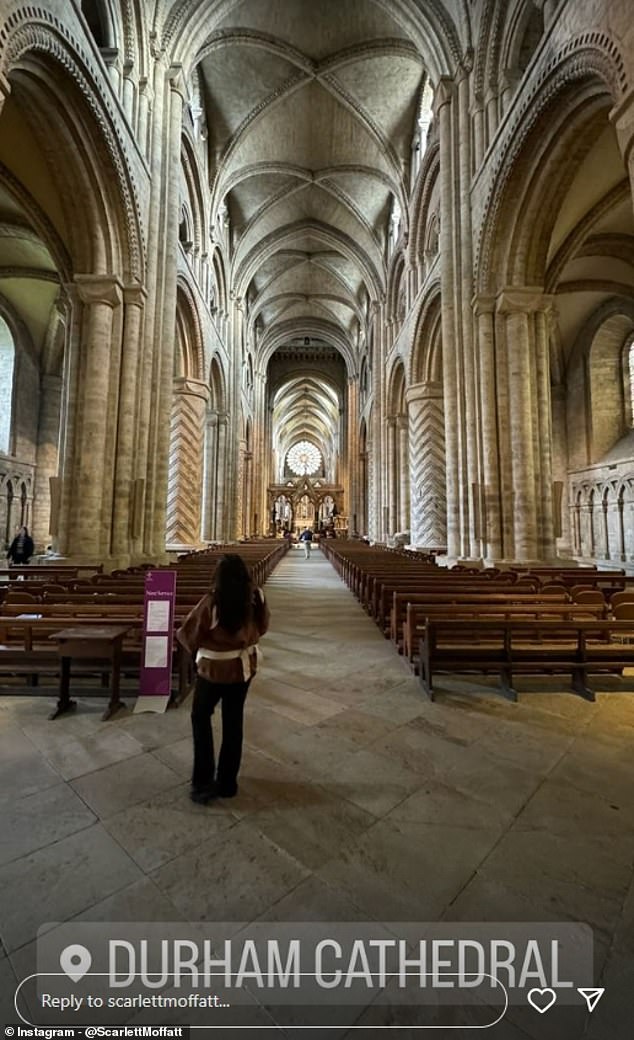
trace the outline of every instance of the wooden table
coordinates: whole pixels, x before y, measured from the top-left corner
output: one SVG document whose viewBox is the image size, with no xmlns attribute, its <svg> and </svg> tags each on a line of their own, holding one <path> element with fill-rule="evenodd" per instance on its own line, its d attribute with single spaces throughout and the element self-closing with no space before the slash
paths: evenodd
<svg viewBox="0 0 634 1040">
<path fill-rule="evenodd" d="M 59 699 L 55 710 L 51 713 L 50 718 L 54 719 L 76 708 L 76 702 L 70 699 L 70 672 L 72 659 L 95 659 L 99 661 L 106 659 L 111 662 L 111 687 L 109 704 L 102 717 L 102 721 L 107 721 L 121 708 L 125 706 L 119 697 L 121 656 L 123 639 L 131 626 L 115 625 L 91 626 L 79 626 L 67 628 L 53 634 L 49 638 L 57 642 L 61 665 L 60 676 Z"/>
</svg>

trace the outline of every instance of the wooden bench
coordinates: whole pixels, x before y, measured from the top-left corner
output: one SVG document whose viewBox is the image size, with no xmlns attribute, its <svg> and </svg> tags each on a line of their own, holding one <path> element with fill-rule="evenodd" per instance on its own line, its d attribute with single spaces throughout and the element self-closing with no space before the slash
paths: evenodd
<svg viewBox="0 0 634 1040">
<path fill-rule="evenodd" d="M 571 678 L 572 690 L 585 699 L 595 701 L 595 695 L 587 684 L 589 674 L 604 672 L 620 673 L 624 668 L 634 666 L 634 644 L 618 640 L 634 634 L 634 622 L 591 620 L 559 621 L 540 620 L 535 622 L 491 619 L 470 619 L 467 634 L 463 621 L 455 618 L 433 619 L 427 618 L 419 648 L 421 684 L 430 699 L 434 700 L 434 679 L 438 672 L 498 674 L 502 693 L 511 700 L 518 700 L 513 684 L 513 674 L 541 674 L 568 673 Z"/>
<path fill-rule="evenodd" d="M 499 607 L 503 611 L 507 609 L 511 610 L 514 605 L 524 605 L 542 610 L 555 605 L 561 606 L 571 602 L 566 594 L 514 593 L 497 592 L 489 593 L 468 591 L 461 593 L 426 593 L 394 592 L 392 608 L 390 615 L 390 637 L 400 651 L 410 660 L 417 649 L 418 637 L 418 628 L 423 625 L 426 612 L 440 613 L 445 608 L 466 607 L 471 615 L 476 616 L 480 613 L 487 613 L 490 607 Z M 592 616 L 598 616 L 593 611 Z"/>
</svg>

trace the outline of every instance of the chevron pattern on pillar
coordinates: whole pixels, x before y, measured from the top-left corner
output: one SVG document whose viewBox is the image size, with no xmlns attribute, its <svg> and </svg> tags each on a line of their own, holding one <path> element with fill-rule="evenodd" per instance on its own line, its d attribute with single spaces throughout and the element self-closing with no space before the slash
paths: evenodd
<svg viewBox="0 0 634 1040">
<path fill-rule="evenodd" d="M 442 396 L 430 396 L 409 403 L 410 466 L 411 486 L 411 544 L 421 547 L 433 547 L 446 545 L 446 476 L 443 401 Z"/>
<path fill-rule="evenodd" d="M 203 436 L 203 431 L 200 414 L 200 399 L 189 395 L 179 394 L 174 397 L 171 416 L 167 508 L 166 539 L 168 543 L 197 544 L 200 540 L 200 524 Z"/>
</svg>

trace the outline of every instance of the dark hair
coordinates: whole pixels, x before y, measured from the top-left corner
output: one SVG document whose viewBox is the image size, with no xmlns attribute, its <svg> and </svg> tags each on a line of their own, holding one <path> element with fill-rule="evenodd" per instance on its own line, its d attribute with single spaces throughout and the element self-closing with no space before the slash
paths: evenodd
<svg viewBox="0 0 634 1040">
<path fill-rule="evenodd" d="M 253 586 L 249 571 L 242 558 L 236 554 L 224 554 L 218 562 L 215 573 L 214 602 L 217 609 L 219 626 L 234 634 L 252 618 L 252 608 Z"/>
</svg>

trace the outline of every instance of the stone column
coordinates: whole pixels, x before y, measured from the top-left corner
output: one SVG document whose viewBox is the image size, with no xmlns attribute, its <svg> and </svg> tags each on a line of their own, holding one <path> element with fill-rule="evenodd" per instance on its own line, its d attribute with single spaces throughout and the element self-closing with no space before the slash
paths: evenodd
<svg viewBox="0 0 634 1040">
<path fill-rule="evenodd" d="M 215 515 L 216 499 L 218 443 L 217 439 L 218 429 L 218 417 L 216 412 L 210 412 L 207 416 L 205 428 L 204 448 L 202 533 L 203 540 L 213 540 L 215 536 Z"/>
<path fill-rule="evenodd" d="M 396 534 L 398 522 L 397 502 L 398 498 L 398 485 L 397 464 L 396 417 L 391 416 L 387 418 L 387 429 L 386 486 L 388 490 L 388 527 L 387 534 L 391 535 Z"/>
<path fill-rule="evenodd" d="M 107 464 L 108 448 L 107 439 L 111 398 L 111 374 L 114 310 L 121 304 L 122 296 L 120 283 L 116 278 L 97 275 L 79 275 L 74 279 L 78 295 L 83 304 L 80 338 L 80 377 L 78 383 L 78 409 L 76 433 L 73 453 L 72 508 L 69 525 L 70 535 L 68 550 L 75 559 L 100 560 L 109 554 L 109 546 L 104 543 L 103 524 L 104 518 L 103 505 L 111 499 L 113 474 Z M 105 517 L 109 528 L 110 521 Z"/>
<path fill-rule="evenodd" d="M 169 445 L 169 460 L 166 529 L 166 543 L 199 546 L 201 538 L 201 519 L 204 423 L 209 392 L 205 383 L 193 379 L 179 378 L 173 380 L 173 399 Z"/>
<path fill-rule="evenodd" d="M 137 113 L 137 139 L 142 154 L 145 158 L 148 153 L 148 127 L 151 99 L 150 95 L 151 91 L 146 77 L 139 79 L 139 89 Z"/>
<path fill-rule="evenodd" d="M 50 478 L 55 477 L 58 469 L 58 453 L 62 390 L 62 377 L 53 375 L 43 375 L 41 379 L 40 392 L 39 420 L 38 427 L 32 527 L 31 533 L 37 548 L 46 547 L 50 539 L 50 513 L 51 507 Z"/>
<path fill-rule="evenodd" d="M 240 538 L 244 536 L 245 532 L 245 466 L 246 440 L 241 437 L 238 443 L 238 449 L 237 456 L 235 460 L 235 522 L 234 537 Z"/>
<path fill-rule="evenodd" d="M 469 69 L 465 67 L 461 70 L 458 85 L 459 194 L 459 236 L 456 244 L 459 252 L 460 276 L 456 310 L 461 317 L 462 362 L 459 366 L 458 378 L 460 389 L 459 401 L 460 429 L 463 442 L 461 481 L 461 499 L 463 512 L 461 538 L 463 554 L 470 559 L 480 556 L 480 544 L 476 537 L 475 522 L 476 505 L 473 501 L 473 491 L 479 486 L 478 457 L 478 426 L 476 406 L 476 392 L 477 384 L 474 351 L 473 315 L 469 304 L 472 296 L 473 272 L 471 206 L 470 188 L 472 178 L 471 163 L 471 124 L 469 114 Z"/>
<path fill-rule="evenodd" d="M 552 305 L 546 296 L 536 302 L 538 307 L 534 316 L 535 358 L 537 404 L 537 427 L 534 442 L 539 480 L 538 490 L 539 494 L 539 559 L 547 561 L 555 557 L 555 545 L 553 511 L 552 418 L 549 327 L 549 312 Z"/>
<path fill-rule="evenodd" d="M 225 497 L 227 464 L 226 451 L 227 434 L 229 419 L 227 413 L 218 414 L 218 421 L 217 442 L 218 446 L 217 453 L 216 515 L 215 520 L 215 533 L 214 537 L 218 540 L 226 540 L 229 534 L 228 529 L 228 520 L 226 513 Z"/>
<path fill-rule="evenodd" d="M 474 145 L 474 173 L 478 170 L 482 163 L 486 149 L 485 144 L 485 123 L 484 100 L 481 93 L 476 93 L 474 99 L 474 104 L 472 110 Z"/>
<path fill-rule="evenodd" d="M 538 557 L 538 532 L 535 463 L 533 448 L 534 420 L 531 387 L 531 346 L 529 332 L 529 320 L 522 300 L 517 301 L 516 294 L 505 293 L 498 302 L 498 311 L 505 316 L 506 361 L 508 376 L 511 462 L 512 476 L 512 500 L 509 505 L 513 518 L 513 533 L 514 537 L 513 558 L 519 561 L 535 561 Z"/>
<path fill-rule="evenodd" d="M 497 398 L 497 369 L 494 332 L 494 313 L 495 301 L 493 297 L 478 297 L 472 300 L 476 324 L 477 352 L 479 367 L 479 407 L 481 450 L 481 468 L 483 487 L 480 499 L 482 509 L 480 520 L 483 554 L 487 562 L 492 563 L 501 559 L 503 555 L 500 489 Z"/>
<path fill-rule="evenodd" d="M 399 495 L 399 530 L 403 532 L 410 529 L 410 503 L 409 470 L 408 429 L 408 423 L 407 416 L 401 415 L 397 419 L 398 443 L 397 449 L 398 455 Z"/>
<path fill-rule="evenodd" d="M 170 445 L 170 430 L 168 420 L 172 407 L 174 355 L 176 320 L 177 276 L 174 252 L 178 239 L 181 139 L 184 83 L 178 66 L 168 72 L 169 88 L 168 161 L 166 165 L 167 184 L 165 202 L 165 247 L 162 293 L 162 306 L 160 344 L 160 387 L 158 403 L 156 410 L 155 459 L 152 515 L 153 553 L 159 556 L 164 553 L 167 527 L 166 518 Z M 198 528 L 196 538 L 200 539 L 200 501 L 198 500 Z"/>
<path fill-rule="evenodd" d="M 445 430 L 443 410 L 443 392 L 441 383 L 425 382 L 410 387 L 406 394 L 409 417 L 409 458 L 411 513 L 411 544 L 419 548 L 442 547 L 446 545 L 446 485 L 445 462 Z"/>
<path fill-rule="evenodd" d="M 165 204 L 166 168 L 164 115 L 166 97 L 169 93 L 166 77 L 168 71 L 155 45 L 152 49 L 152 83 L 147 86 L 143 96 L 147 99 L 148 118 L 151 98 L 151 118 L 148 122 L 149 129 L 147 154 L 151 177 L 148 228 L 146 281 L 148 296 L 145 311 L 143 352 L 140 361 L 135 477 L 138 487 L 144 488 L 139 503 L 142 513 L 136 524 L 140 535 L 143 556 L 154 561 L 153 540 L 154 465 L 156 428 L 154 417 L 159 396 L 161 365 L 161 308 L 163 269 L 168 260 L 165 245 L 167 240 Z M 163 420 L 165 424 L 169 423 L 169 410 Z M 180 140 L 178 151 L 180 159 Z"/>
<path fill-rule="evenodd" d="M 435 95 L 436 115 L 439 125 L 440 165 L 440 251 L 441 273 L 441 316 L 443 351 L 443 384 L 445 428 L 447 504 L 447 543 L 448 557 L 456 559 L 460 554 L 461 548 L 460 515 L 459 446 L 457 425 L 458 405 L 457 364 L 456 347 L 457 335 L 454 304 L 454 286 L 457 275 L 454 263 L 454 239 L 455 231 L 454 192 L 455 174 L 453 158 L 452 113 L 452 101 L 454 94 L 454 85 L 449 79 L 441 78 Z"/>
<path fill-rule="evenodd" d="M 123 289 L 124 311 L 119 392 L 119 408 L 116 453 L 112 541 L 112 553 L 118 567 L 128 566 L 132 558 L 131 540 L 131 519 L 135 444 L 136 434 L 139 364 L 143 333 L 143 311 L 147 294 L 141 286 L 129 286 Z"/>
<path fill-rule="evenodd" d="M 252 504 L 253 500 L 252 489 L 253 467 L 252 468 L 253 456 L 252 452 L 245 450 L 244 457 L 244 504 L 243 527 L 244 537 L 250 537 L 253 533 L 253 523 Z"/>
<path fill-rule="evenodd" d="M 349 529 L 351 533 L 355 527 L 358 531 L 359 515 L 358 472 L 358 454 L 359 450 L 358 439 L 359 408 L 358 391 L 358 376 L 348 378 L 347 389 L 347 444 L 348 466 L 348 499 Z"/>
<path fill-rule="evenodd" d="M 495 84 L 490 84 L 485 97 L 486 118 L 487 132 L 487 147 L 490 145 L 496 134 L 498 125 L 498 101 L 497 88 Z"/>
<path fill-rule="evenodd" d="M 122 103 L 129 125 L 134 133 L 135 123 L 135 98 L 136 90 L 134 80 L 132 75 L 133 71 L 133 63 L 128 61 L 124 63 L 123 72 Z"/>
<path fill-rule="evenodd" d="M 502 316 L 508 385 L 508 416 L 513 494 L 510 510 L 513 518 L 514 558 L 526 561 L 541 561 L 554 556 L 552 501 L 551 417 L 549 348 L 545 312 L 551 305 L 551 300 L 538 290 L 527 288 L 513 289 L 501 293 L 498 299 L 498 313 Z"/>
</svg>

